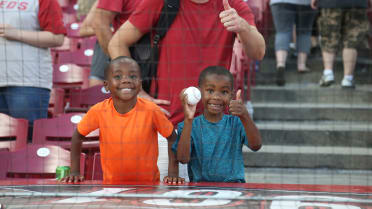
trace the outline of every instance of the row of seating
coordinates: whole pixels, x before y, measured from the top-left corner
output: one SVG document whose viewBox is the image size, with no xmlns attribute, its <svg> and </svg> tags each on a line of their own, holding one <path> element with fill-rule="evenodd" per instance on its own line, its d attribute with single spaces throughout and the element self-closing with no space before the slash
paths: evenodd
<svg viewBox="0 0 372 209">
<path fill-rule="evenodd" d="M 28 144 L 28 145 L 16 151 L 6 151 L 4 150 L 0 151 L 0 180 L 14 180 L 35 178 L 50 179 L 56 178 L 56 169 L 60 166 L 70 166 L 70 151 L 66 150 L 59 146 L 49 145 Z M 102 180 L 102 171 L 100 159 L 100 153 L 95 153 L 93 157 L 93 165 L 89 171 L 86 167 L 87 161 L 87 157 L 85 153 L 81 153 L 80 158 L 80 168 L 81 174 L 85 176 L 86 179 L 93 180 Z"/>
<path fill-rule="evenodd" d="M 78 122 L 81 120 L 85 113 L 71 113 L 63 114 L 55 118 L 41 119 L 34 121 L 33 136 L 33 140 L 32 144 L 27 144 L 28 121 L 24 119 L 19 119 L 13 118 L 5 114 L 0 113 L 0 180 L 8 177 L 13 178 L 20 178 L 22 177 L 31 178 L 35 176 L 44 178 L 53 177 L 57 166 L 70 165 L 70 156 L 69 151 L 71 148 L 71 138 Z M 99 150 L 99 131 L 98 129 L 87 135 L 87 140 L 83 142 L 82 150 L 84 154 L 81 157 L 81 170 L 83 175 L 88 179 L 102 179 L 102 171 L 100 167 Z M 38 151 L 41 148 L 49 149 L 48 156 L 39 156 Z"/>
</svg>

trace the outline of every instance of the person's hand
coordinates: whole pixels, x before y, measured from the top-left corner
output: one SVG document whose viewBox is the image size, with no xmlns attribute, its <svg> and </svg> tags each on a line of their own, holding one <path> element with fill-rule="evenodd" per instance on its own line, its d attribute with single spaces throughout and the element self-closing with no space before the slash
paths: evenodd
<svg viewBox="0 0 372 209">
<path fill-rule="evenodd" d="M 183 184 L 185 183 L 185 179 L 180 177 L 176 177 L 166 176 L 163 178 L 163 182 L 169 184 Z"/>
<path fill-rule="evenodd" d="M 20 35 L 20 31 L 8 24 L 0 24 L 0 37 L 1 37 L 11 40 L 16 40 L 18 35 Z"/>
<path fill-rule="evenodd" d="M 63 178 L 59 180 L 60 182 L 67 183 L 74 183 L 83 182 L 85 180 L 84 177 L 85 176 L 80 175 L 80 171 L 79 173 L 71 173 L 70 175 Z"/>
<path fill-rule="evenodd" d="M 229 110 L 231 114 L 239 117 L 249 117 L 249 114 L 246 108 L 243 103 L 242 99 L 241 98 L 241 90 L 238 90 L 236 94 L 236 100 L 231 100 L 229 106 Z"/>
<path fill-rule="evenodd" d="M 138 95 L 138 97 L 140 97 L 151 101 L 158 105 L 170 105 L 170 101 L 168 100 L 156 99 L 152 97 L 143 90 L 141 90 Z M 160 107 L 161 111 L 164 112 L 167 117 L 170 117 L 170 113 L 166 110 L 164 108 Z"/>
<path fill-rule="evenodd" d="M 186 88 L 182 90 L 179 96 L 184 110 L 184 115 L 185 119 L 190 119 L 191 121 L 194 117 L 196 110 L 197 104 L 193 105 L 188 104 L 187 99 L 187 95 L 183 92 L 185 92 Z"/>
<path fill-rule="evenodd" d="M 219 15 L 221 22 L 228 31 L 237 33 L 241 32 L 245 29 L 247 24 L 248 24 L 243 18 L 239 16 L 236 10 L 229 5 L 228 0 L 221 0 L 223 1 L 224 11 L 222 11 Z"/>
<path fill-rule="evenodd" d="M 317 0 L 311 0 L 311 5 L 312 9 L 316 10 L 317 8 Z"/>
</svg>

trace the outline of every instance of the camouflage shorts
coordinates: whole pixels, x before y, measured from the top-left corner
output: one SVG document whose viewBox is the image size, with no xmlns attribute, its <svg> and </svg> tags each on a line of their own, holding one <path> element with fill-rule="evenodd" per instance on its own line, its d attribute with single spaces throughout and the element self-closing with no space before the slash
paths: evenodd
<svg viewBox="0 0 372 209">
<path fill-rule="evenodd" d="M 342 40 L 343 47 L 348 48 L 358 48 L 360 44 L 364 42 L 367 37 L 369 30 L 369 23 L 367 18 L 366 9 L 321 9 L 321 12 L 318 21 L 319 30 L 321 38 L 321 46 L 324 51 L 333 52 L 337 51 Z"/>
</svg>

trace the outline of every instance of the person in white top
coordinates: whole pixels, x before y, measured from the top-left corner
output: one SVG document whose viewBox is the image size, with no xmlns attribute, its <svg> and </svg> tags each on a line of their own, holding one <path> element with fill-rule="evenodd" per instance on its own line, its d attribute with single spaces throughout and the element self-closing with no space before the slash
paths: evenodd
<svg viewBox="0 0 372 209">
<path fill-rule="evenodd" d="M 47 117 L 47 111 L 52 83 L 52 60 L 49 48 L 59 46 L 63 44 L 64 35 L 66 32 L 62 20 L 62 12 L 57 0 L 24 0 L 20 1 L 5 1 L 1 4 L 0 17 L 0 112 L 10 115 L 17 118 L 25 118 L 30 122 L 29 140 L 31 140 L 32 134 L 32 123 L 35 119 Z"/>
</svg>

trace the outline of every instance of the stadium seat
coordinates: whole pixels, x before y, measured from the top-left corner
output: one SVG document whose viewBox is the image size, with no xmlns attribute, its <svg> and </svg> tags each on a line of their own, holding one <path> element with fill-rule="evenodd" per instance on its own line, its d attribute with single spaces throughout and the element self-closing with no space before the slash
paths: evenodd
<svg viewBox="0 0 372 209">
<path fill-rule="evenodd" d="M 73 88 L 84 88 L 88 87 L 89 83 L 89 78 L 90 70 L 87 68 L 81 67 L 74 64 L 64 64 L 58 65 L 58 64 L 53 66 L 53 87 L 56 88 L 70 89 Z"/>
<path fill-rule="evenodd" d="M 24 148 L 14 152 L 1 152 L 0 156 L 8 160 L 7 167 L 6 178 L 55 178 L 56 168 L 59 166 L 70 166 L 70 152 L 58 146 L 44 145 L 29 144 Z M 84 174 L 85 158 L 85 154 L 83 152 L 80 157 L 80 169 L 83 176 Z"/>
<path fill-rule="evenodd" d="M 80 22 L 72 22 L 67 25 L 66 26 L 67 33 L 67 37 L 76 38 L 80 38 L 79 32 L 81 24 Z"/>
<path fill-rule="evenodd" d="M 57 53 L 56 54 L 54 58 L 54 63 L 59 65 L 69 63 L 75 64 L 80 66 L 89 67 L 91 66 L 92 58 L 94 51 L 94 49 L 92 48 L 85 48 L 87 49 L 82 49 L 74 51 L 61 51 Z"/>
<path fill-rule="evenodd" d="M 95 153 L 94 156 L 93 163 L 92 180 L 103 180 L 103 173 L 101 165 L 101 160 L 100 153 Z"/>
<path fill-rule="evenodd" d="M 14 118 L 6 114 L 0 113 L 0 150 L 4 150 L 15 151 L 22 148 L 26 146 L 27 142 L 28 126 L 28 121 L 24 119 Z"/>
<path fill-rule="evenodd" d="M 86 113 L 65 113 L 67 114 L 62 114 L 55 118 L 39 119 L 34 121 L 33 134 L 33 139 L 32 143 L 42 145 L 56 145 L 66 149 L 71 149 L 71 138 L 75 130 L 77 125 L 85 114 Z M 98 150 L 99 146 L 99 133 L 98 129 L 87 135 L 87 140 L 83 142 L 82 148 L 85 153 L 92 150 Z"/>
<path fill-rule="evenodd" d="M 95 104 L 104 100 L 110 97 L 110 93 L 106 91 L 104 87 L 101 85 L 83 89 L 73 89 L 70 91 L 69 108 L 66 109 L 65 112 L 86 112 L 89 108 Z"/>
<path fill-rule="evenodd" d="M 48 111 L 48 117 L 55 117 L 64 112 L 64 101 L 65 93 L 64 89 L 60 88 L 52 88 L 50 96 Z"/>
</svg>

